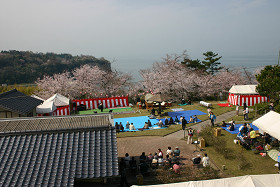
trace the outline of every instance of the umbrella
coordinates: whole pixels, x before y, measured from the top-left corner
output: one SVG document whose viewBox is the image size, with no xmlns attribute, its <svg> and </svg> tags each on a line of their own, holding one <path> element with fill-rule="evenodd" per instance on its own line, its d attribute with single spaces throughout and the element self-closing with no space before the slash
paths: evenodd
<svg viewBox="0 0 280 187">
<path fill-rule="evenodd" d="M 277 149 L 271 149 L 273 150 L 268 150 L 267 152 L 268 154 L 273 160 L 278 161 L 278 157 L 279 151 L 275 150 Z"/>
<path fill-rule="evenodd" d="M 160 93 L 159 93 L 157 94 L 156 94 L 152 97 L 147 100 L 151 101 L 158 102 L 160 103 L 164 101 L 170 100 L 171 98 Z"/>
<path fill-rule="evenodd" d="M 145 100 L 148 101 L 152 96 L 153 98 L 153 95 L 148 93 L 147 95 L 146 93 Z"/>
</svg>

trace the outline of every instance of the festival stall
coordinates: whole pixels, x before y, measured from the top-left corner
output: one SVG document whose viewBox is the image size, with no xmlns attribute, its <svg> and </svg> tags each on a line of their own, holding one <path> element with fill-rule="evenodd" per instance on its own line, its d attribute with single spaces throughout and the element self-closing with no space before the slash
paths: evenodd
<svg viewBox="0 0 280 187">
<path fill-rule="evenodd" d="M 268 97 L 262 96 L 257 93 L 256 88 L 257 85 L 234 85 L 229 91 L 229 93 L 228 102 L 233 105 L 237 105 L 237 104 L 242 107 L 245 102 L 247 105 L 248 106 L 253 106 L 256 104 L 269 101 Z"/>
<path fill-rule="evenodd" d="M 280 140 L 280 114 L 276 112 L 272 111 L 269 112 L 251 123 L 256 126 L 261 130 L 269 134 L 273 137 L 279 140 Z"/>
<path fill-rule="evenodd" d="M 36 110 L 38 116 L 55 116 L 70 115 L 70 109 L 69 104 L 70 100 L 67 98 L 57 93 L 48 99 L 42 104 L 37 107 Z"/>
<path fill-rule="evenodd" d="M 81 105 L 85 105 L 86 107 L 86 109 L 97 109 L 100 102 L 101 103 L 102 103 L 104 108 L 110 108 L 121 107 L 125 107 L 129 106 L 128 101 L 128 96 L 122 96 L 124 97 L 119 97 L 101 98 L 94 98 L 86 99 L 76 100 L 72 100 L 73 103 L 76 103 L 76 107 L 80 106 Z M 77 110 L 77 108 L 74 109 Z"/>
</svg>

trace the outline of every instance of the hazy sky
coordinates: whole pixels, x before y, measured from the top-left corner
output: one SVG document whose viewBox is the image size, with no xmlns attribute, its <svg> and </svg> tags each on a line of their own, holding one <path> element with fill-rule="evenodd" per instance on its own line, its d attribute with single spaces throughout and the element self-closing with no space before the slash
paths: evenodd
<svg viewBox="0 0 280 187">
<path fill-rule="evenodd" d="M 156 61 L 160 61 L 165 54 L 180 53 L 186 49 L 191 59 L 202 58 L 202 53 L 211 50 L 222 56 L 221 63 L 225 65 L 236 66 L 241 65 L 251 67 L 277 63 L 278 54 L 280 47 L 280 0 L 274 0 L 142 0 L 68 0 L 1 0 L 0 11 L 0 50 L 28 50 L 36 52 L 47 52 L 92 55 L 98 58 L 103 57 L 109 60 L 117 60 L 111 65 L 116 69 L 127 72 L 131 72 L 138 78 L 137 71 L 141 69 L 150 67 Z"/>
</svg>

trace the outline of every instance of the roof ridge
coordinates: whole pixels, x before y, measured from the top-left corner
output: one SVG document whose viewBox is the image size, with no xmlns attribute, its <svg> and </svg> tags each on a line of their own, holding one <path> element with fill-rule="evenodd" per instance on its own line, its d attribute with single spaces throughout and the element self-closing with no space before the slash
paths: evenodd
<svg viewBox="0 0 280 187">
<path fill-rule="evenodd" d="M 8 91 L 0 94 L 0 97 L 2 97 L 10 94 L 14 92 L 18 92 L 19 91 L 15 88 L 13 89 Z"/>
</svg>

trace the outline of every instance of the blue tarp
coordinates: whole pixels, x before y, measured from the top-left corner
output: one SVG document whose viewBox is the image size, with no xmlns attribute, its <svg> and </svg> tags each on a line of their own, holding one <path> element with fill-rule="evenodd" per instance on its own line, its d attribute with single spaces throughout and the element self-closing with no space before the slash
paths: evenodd
<svg viewBox="0 0 280 187">
<path fill-rule="evenodd" d="M 141 117 L 137 117 L 119 118 L 115 118 L 114 120 L 115 124 L 116 122 L 120 123 L 121 122 L 125 128 L 127 121 L 130 123 L 133 123 L 136 129 L 138 130 L 135 131 L 139 131 L 138 129 L 142 129 L 144 127 L 145 121 L 146 123 L 149 119 L 149 117 L 145 116 L 139 116 Z M 190 119 L 190 116 L 199 115 L 203 115 L 207 114 L 198 110 L 188 110 L 188 111 L 170 112 L 168 112 L 168 115 L 174 119 L 172 120 L 175 120 L 175 116 L 177 116 L 179 120 L 180 116 L 184 116 L 187 121 Z M 150 119 L 150 120 L 152 124 L 152 128 L 146 130 L 160 129 L 157 125 L 153 125 L 157 123 L 158 123 L 159 119 Z M 124 131 L 130 131 L 129 129 L 125 129 Z M 161 119 L 163 122 L 164 124 L 165 119 Z M 198 119 L 197 122 L 198 122 L 202 121 Z M 169 117 L 168 120 L 170 119 Z"/>
<path fill-rule="evenodd" d="M 220 127 L 222 128 L 229 132 L 229 133 L 234 134 L 238 134 L 239 132 L 240 125 L 241 126 L 245 125 L 243 124 L 236 124 L 235 127 L 234 131 L 229 131 L 231 130 L 227 129 L 229 126 L 228 124 L 227 127 Z M 251 127 L 255 130 L 259 130 L 259 128 L 255 126 L 250 123 L 249 123 Z"/>
</svg>

